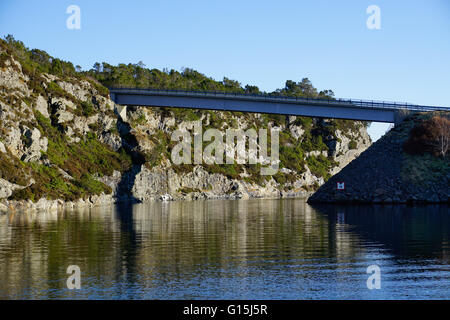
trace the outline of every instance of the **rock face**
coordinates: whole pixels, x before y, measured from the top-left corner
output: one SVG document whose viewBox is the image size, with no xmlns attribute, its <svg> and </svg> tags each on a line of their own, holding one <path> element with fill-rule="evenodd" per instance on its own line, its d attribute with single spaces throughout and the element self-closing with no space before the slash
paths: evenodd
<svg viewBox="0 0 450 320">
<path fill-rule="evenodd" d="M 2 179 L 0 179 L 0 199 L 10 197 L 14 190 L 22 188 L 24 188 L 20 186 L 9 182 L 9 181 Z"/>
<path fill-rule="evenodd" d="M 403 144 L 408 138 L 410 130 L 418 120 L 425 115 L 416 114 L 404 120 L 375 143 L 318 189 L 307 201 L 311 203 L 355 202 L 368 203 L 446 202 L 450 201 L 450 162 L 448 158 L 442 159 L 429 155 L 418 155 L 412 156 L 403 152 Z M 345 190 L 338 190 L 337 182 L 345 182 Z"/>
<path fill-rule="evenodd" d="M 370 138 L 365 128 L 360 127 L 358 131 L 352 132 L 348 135 L 343 134 L 340 130 L 337 130 L 336 133 L 337 140 L 332 140 L 330 147 L 330 153 L 335 159 L 339 164 L 339 166 L 334 167 L 331 171 L 332 176 L 337 173 L 344 167 L 359 156 L 363 151 L 365 151 L 370 144 Z M 352 146 L 352 141 L 356 142 Z"/>
<path fill-rule="evenodd" d="M 310 194 L 311 190 L 323 184 L 330 174 L 334 174 L 365 150 L 372 143 L 362 122 L 353 122 L 352 130 L 343 126 L 329 133 L 330 121 L 315 119 L 304 120 L 292 115 L 281 121 L 261 114 L 240 115 L 227 112 L 178 110 L 167 108 L 139 108 L 131 106 L 118 106 L 104 93 L 106 89 L 91 79 L 61 77 L 50 74 L 29 74 L 13 56 L 5 57 L 6 51 L 0 47 L 0 162 L 0 210 L 23 209 L 55 209 L 65 207 L 101 205 L 123 200 L 132 201 L 165 201 L 181 199 L 242 199 L 254 197 L 304 197 Z M 280 144 L 281 152 L 291 153 L 291 158 L 279 159 L 280 170 L 276 175 L 261 178 L 259 172 L 244 164 L 224 165 L 197 164 L 182 166 L 175 165 L 172 161 L 170 151 L 173 146 L 171 135 L 176 130 L 191 133 L 193 117 L 207 128 L 245 130 L 262 127 L 279 131 L 281 136 Z M 295 158 L 301 148 L 305 148 L 304 153 Z M 225 151 L 233 147 L 226 143 Z M 111 166 L 108 161 L 118 162 Z M 101 154 L 107 157 L 103 162 Z M 80 165 L 80 159 L 87 161 Z"/>
</svg>

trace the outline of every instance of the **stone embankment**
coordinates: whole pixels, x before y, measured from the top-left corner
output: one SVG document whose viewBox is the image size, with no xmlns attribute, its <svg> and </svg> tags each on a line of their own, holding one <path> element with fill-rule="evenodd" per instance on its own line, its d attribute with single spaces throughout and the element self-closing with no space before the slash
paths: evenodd
<svg viewBox="0 0 450 320">
<path fill-rule="evenodd" d="M 391 130 L 343 169 L 324 184 L 308 199 L 309 203 L 435 203 L 448 203 L 450 199 L 450 161 L 448 157 L 444 158 L 429 154 L 417 155 L 411 155 L 404 152 L 403 146 L 415 124 L 425 117 L 429 117 L 432 115 L 416 114 L 406 119 Z M 344 183 L 344 190 L 338 189 L 338 183 Z"/>
</svg>

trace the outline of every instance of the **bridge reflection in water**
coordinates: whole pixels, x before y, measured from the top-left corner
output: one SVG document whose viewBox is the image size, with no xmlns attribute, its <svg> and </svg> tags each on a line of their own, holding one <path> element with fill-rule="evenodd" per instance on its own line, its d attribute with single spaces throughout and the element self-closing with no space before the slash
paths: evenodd
<svg viewBox="0 0 450 320">
<path fill-rule="evenodd" d="M 447 206 L 407 207 L 395 206 L 367 206 L 351 207 L 327 206 L 311 207 L 302 200 L 278 200 L 202 201 L 125 205 L 67 213 L 11 214 L 0 217 L 0 298 L 132 298 L 162 299 L 205 298 L 243 299 L 375 298 L 448 298 L 450 294 L 449 244 L 450 220 Z M 79 265 L 82 272 L 82 289 L 77 291 L 66 290 L 66 268 L 70 265 Z M 382 272 L 382 290 L 367 290 L 366 267 L 378 263 Z"/>
</svg>

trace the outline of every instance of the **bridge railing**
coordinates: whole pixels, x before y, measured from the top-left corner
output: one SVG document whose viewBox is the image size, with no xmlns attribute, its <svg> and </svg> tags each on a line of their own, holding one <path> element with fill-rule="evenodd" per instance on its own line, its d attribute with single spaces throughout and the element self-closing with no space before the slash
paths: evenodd
<svg viewBox="0 0 450 320">
<path fill-rule="evenodd" d="M 386 109 L 405 109 L 415 111 L 436 111 L 434 110 L 450 111 L 450 108 L 433 106 L 426 106 L 408 103 L 384 101 L 356 99 L 334 98 L 310 98 L 287 96 L 289 95 L 263 93 L 259 94 L 251 94 L 234 92 L 212 91 L 196 91 L 182 90 L 164 89 L 142 88 L 113 87 L 115 88 L 109 88 L 110 92 L 115 93 L 129 94 L 131 92 L 139 92 L 139 94 L 155 95 L 177 95 L 195 97 L 195 96 L 208 97 L 218 97 L 235 99 L 262 100 L 272 101 L 283 100 L 287 102 L 295 102 L 322 105 L 337 105 L 351 107 Z"/>
</svg>

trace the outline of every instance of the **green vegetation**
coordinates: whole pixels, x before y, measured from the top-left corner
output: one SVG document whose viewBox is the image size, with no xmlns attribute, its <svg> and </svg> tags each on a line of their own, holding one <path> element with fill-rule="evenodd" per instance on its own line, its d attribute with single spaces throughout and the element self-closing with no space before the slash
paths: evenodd
<svg viewBox="0 0 450 320">
<path fill-rule="evenodd" d="M 170 153 L 174 143 L 170 140 L 170 136 L 162 130 L 158 130 L 155 134 L 150 137 L 153 144 L 152 150 L 144 155 L 145 157 L 145 165 L 150 169 L 161 164 L 163 159 L 166 158 L 166 159 L 170 158 Z"/>
<path fill-rule="evenodd" d="M 82 112 L 83 116 L 89 117 L 95 114 L 96 112 L 96 111 L 93 104 L 91 102 L 87 101 L 82 101 L 80 104 L 80 105 Z"/>
<path fill-rule="evenodd" d="M 15 191 L 10 199 L 30 199 L 35 201 L 43 197 L 54 199 L 74 200 L 94 194 L 111 193 L 111 189 L 94 178 L 97 176 L 110 175 L 116 170 L 123 172 L 131 167 L 131 158 L 122 150 L 115 152 L 105 145 L 99 142 L 96 136 L 91 133 L 78 143 L 69 143 L 65 135 L 56 127 L 52 125 L 51 121 L 36 111 L 37 128 L 48 137 L 48 150 L 43 155 L 43 159 L 47 159 L 52 165 L 44 165 L 33 163 L 26 164 L 19 162 L 15 163 L 15 171 L 10 169 L 14 176 L 22 177 L 17 172 L 17 168 L 24 170 L 28 169 L 35 183 L 24 189 Z M 73 179 L 65 178 L 62 172 L 58 170 L 56 166 L 64 169 Z M 25 185 L 29 183 L 22 180 L 14 183 Z M 14 180 L 7 179 L 13 183 Z"/>
<path fill-rule="evenodd" d="M 58 84 L 54 82 L 50 82 L 47 87 L 47 92 L 48 92 L 54 96 L 64 98 L 69 94 L 61 88 Z"/>
<path fill-rule="evenodd" d="M 273 177 L 276 182 L 282 185 L 286 184 L 287 183 L 291 183 L 295 182 L 298 178 L 298 175 L 296 174 L 291 173 L 287 174 L 283 173 L 280 171 L 278 171 Z"/>
<path fill-rule="evenodd" d="M 68 77 L 78 77 L 79 73 L 76 72 L 75 68 L 71 62 L 67 62 L 53 57 L 43 50 L 35 49 L 30 50 L 25 46 L 23 42 L 14 39 L 13 35 L 7 35 L 4 40 L 0 38 L 0 47 L 5 50 L 8 56 L 14 56 L 21 63 L 23 72 L 30 76 L 35 77 L 43 73 L 53 74 L 63 78 Z M 5 59 L 5 56 L 0 57 L 0 64 L 1 66 L 1 61 Z"/>
<path fill-rule="evenodd" d="M 336 163 L 330 158 L 328 158 L 322 155 L 318 155 L 320 156 L 311 156 L 306 159 L 309 168 L 314 175 L 322 177 L 326 180 L 330 179 L 330 175 L 329 171 L 332 167 L 336 165 Z"/>
<path fill-rule="evenodd" d="M 304 164 L 305 166 L 304 152 L 301 145 L 294 146 L 280 145 L 279 155 L 282 168 L 287 168 L 295 171 L 301 173 L 305 171 Z"/>
<path fill-rule="evenodd" d="M 30 186 L 20 190 L 15 191 L 10 198 L 13 200 L 28 199 L 33 201 L 37 201 L 41 198 L 56 199 L 61 199 L 73 201 L 81 198 L 85 198 L 93 194 L 107 193 L 111 193 L 111 189 L 102 183 L 94 179 L 91 175 L 85 174 L 80 179 L 74 180 L 68 180 L 54 167 L 50 167 L 33 163 L 28 164 L 32 169 L 35 183 Z"/>
<path fill-rule="evenodd" d="M 448 175 L 450 171 L 450 161 L 441 157 L 437 157 L 427 153 L 420 155 L 413 155 L 405 154 L 403 161 L 401 175 L 404 180 L 414 184 L 426 187 L 430 182 L 434 183 L 442 181 L 442 178 Z"/>
<path fill-rule="evenodd" d="M 178 108 L 170 108 L 170 110 L 175 118 L 179 119 L 183 119 L 185 121 L 196 121 L 201 119 L 201 111 L 199 110 L 190 109 Z"/>
<path fill-rule="evenodd" d="M 202 191 L 196 188 L 182 187 L 177 190 L 179 193 L 186 194 L 194 192 L 200 192 Z"/>
<path fill-rule="evenodd" d="M 142 125 L 146 123 L 146 120 L 145 115 L 141 114 L 138 118 L 133 121 L 134 126 L 137 125 Z"/>
<path fill-rule="evenodd" d="M 109 98 L 109 90 L 104 86 L 99 83 L 95 80 L 89 77 L 87 77 L 87 79 L 91 85 L 92 86 L 97 90 L 98 94 L 104 97 Z"/>
<path fill-rule="evenodd" d="M 37 128 L 48 136 L 48 150 L 44 155 L 54 164 L 66 169 L 69 174 L 75 178 L 79 178 L 86 173 L 93 174 L 97 173 L 101 175 L 111 175 L 113 170 L 124 171 L 130 167 L 131 161 L 124 151 L 119 152 L 114 152 L 105 145 L 98 141 L 97 137 L 93 133 L 89 133 L 78 143 L 69 143 L 66 137 L 58 128 L 53 126 L 50 121 L 37 111 L 34 113 L 38 123 Z"/>
<path fill-rule="evenodd" d="M 29 180 L 27 178 L 31 173 L 28 167 L 21 161 L 8 152 L 9 153 L 4 153 L 0 152 L 0 178 L 4 179 L 12 183 L 20 185 L 24 185 L 28 184 Z"/>
<path fill-rule="evenodd" d="M 22 72 L 30 78 L 28 85 L 33 91 L 33 95 L 40 94 L 48 98 L 48 93 L 53 94 L 58 97 L 64 97 L 76 103 L 80 102 L 57 86 L 57 84 L 50 83 L 49 87 L 45 90 L 43 85 L 44 81 L 41 76 L 44 74 L 51 74 L 57 76 L 61 79 L 68 82 L 75 82 L 79 79 L 83 79 L 89 81 L 99 94 L 105 97 L 109 97 L 109 90 L 92 77 L 88 77 L 87 74 L 76 69 L 71 62 L 64 61 L 53 57 L 43 50 L 27 48 L 22 41 L 17 40 L 11 35 L 7 35 L 4 39 L 0 39 L 0 49 L 5 52 L 0 53 L 0 68 L 6 67 L 6 61 L 11 57 L 19 61 L 22 67 Z M 11 65 L 16 71 L 20 71 L 16 65 Z"/>
<path fill-rule="evenodd" d="M 348 148 L 351 149 L 357 149 L 357 142 L 355 140 L 351 140 L 349 143 Z"/>
</svg>

